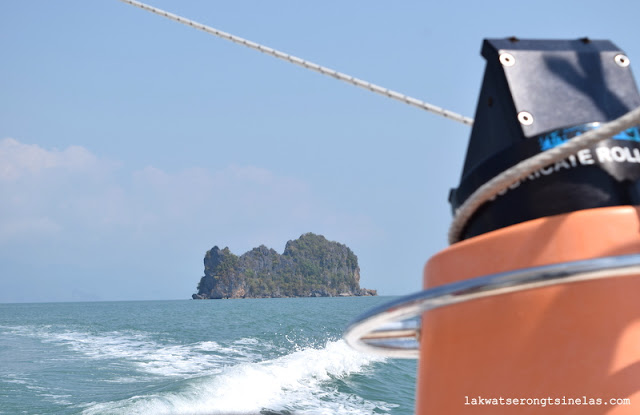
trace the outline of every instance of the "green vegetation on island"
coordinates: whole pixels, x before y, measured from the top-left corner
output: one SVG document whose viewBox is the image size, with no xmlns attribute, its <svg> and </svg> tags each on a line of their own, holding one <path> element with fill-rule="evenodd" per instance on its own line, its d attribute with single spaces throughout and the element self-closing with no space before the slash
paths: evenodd
<svg viewBox="0 0 640 415">
<path fill-rule="evenodd" d="M 284 252 L 280 254 L 274 250 L 262 245 L 240 256 L 231 253 L 229 248 L 220 249 L 216 246 L 206 252 L 204 260 L 204 275 L 198 285 L 198 294 L 193 294 L 192 299 L 253 298 L 295 297 L 360 296 L 378 295 L 375 290 L 359 288 L 360 272 L 356 255 L 345 245 L 327 240 L 324 236 L 308 233 L 295 240 L 287 242 Z"/>
</svg>

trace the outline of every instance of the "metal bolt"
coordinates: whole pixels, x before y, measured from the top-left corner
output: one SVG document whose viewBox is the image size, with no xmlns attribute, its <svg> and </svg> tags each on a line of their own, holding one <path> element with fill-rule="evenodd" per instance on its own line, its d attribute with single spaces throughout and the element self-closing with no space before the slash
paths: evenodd
<svg viewBox="0 0 640 415">
<path fill-rule="evenodd" d="M 522 112 L 519 112 L 517 117 L 519 122 L 523 125 L 527 126 L 532 124 L 533 122 L 533 117 L 529 112 L 525 111 L 520 111 Z"/>
<path fill-rule="evenodd" d="M 630 65 L 630 61 L 628 57 L 626 55 L 622 54 L 617 54 L 614 58 L 615 63 L 619 66 L 622 67 L 627 67 Z"/>
<path fill-rule="evenodd" d="M 506 67 L 513 66 L 515 63 L 515 57 L 509 53 L 504 52 L 499 55 L 499 60 L 502 65 Z"/>
</svg>

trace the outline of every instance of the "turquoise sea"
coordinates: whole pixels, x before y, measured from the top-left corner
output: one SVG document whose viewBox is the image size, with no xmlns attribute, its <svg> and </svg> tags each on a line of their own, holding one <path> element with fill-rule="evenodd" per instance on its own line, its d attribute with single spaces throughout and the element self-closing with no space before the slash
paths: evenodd
<svg viewBox="0 0 640 415">
<path fill-rule="evenodd" d="M 347 298 L 315 298 L 176 301 L 21 304 L 0 304 L 0 414 L 313 414 L 413 414 L 416 361 L 385 359 L 355 352 L 341 340 L 342 332 L 350 320 L 366 310 L 392 298 L 386 297 L 351 297 Z"/>
</svg>

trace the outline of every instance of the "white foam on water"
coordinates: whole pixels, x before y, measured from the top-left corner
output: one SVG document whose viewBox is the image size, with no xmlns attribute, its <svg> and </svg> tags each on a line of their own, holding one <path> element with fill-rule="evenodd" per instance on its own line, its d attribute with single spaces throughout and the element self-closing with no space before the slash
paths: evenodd
<svg viewBox="0 0 640 415">
<path fill-rule="evenodd" d="M 109 332 L 96 334 L 70 330 L 55 331 L 50 327 L 39 328 L 29 327 L 15 327 L 11 328 L 13 334 L 36 337 L 47 343 L 64 346 L 70 350 L 81 354 L 90 359 L 103 360 L 115 360 L 128 363 L 141 372 L 148 374 L 165 377 L 183 377 L 199 376 L 209 373 L 215 373 L 230 362 L 234 363 L 249 362 L 259 360 L 261 356 L 253 347 L 238 345 L 223 346 L 214 341 L 206 341 L 190 344 L 162 344 L 150 339 L 147 335 L 138 333 Z"/>
<path fill-rule="evenodd" d="M 197 344 L 193 346 L 194 348 L 195 349 L 203 351 L 210 351 L 212 352 L 219 351 L 221 347 L 217 342 L 213 341 L 205 341 Z"/>
<path fill-rule="evenodd" d="M 73 404 L 69 401 L 68 398 L 72 398 L 72 395 L 68 394 L 43 394 L 39 395 L 59 405 L 64 405 L 68 406 Z"/>
<path fill-rule="evenodd" d="M 49 341 L 64 344 L 72 350 L 83 354 L 91 359 L 117 359 L 132 363 L 138 369 L 146 373 L 161 376 L 183 376 L 199 373 L 203 370 L 214 370 L 219 367 L 226 357 L 224 353 L 216 354 L 206 354 L 197 351 L 199 344 L 193 345 L 161 344 L 147 339 L 144 335 L 126 334 L 116 332 L 97 335 L 72 331 L 68 332 L 50 334 Z M 208 342 L 207 351 L 221 351 L 214 342 Z"/>
<path fill-rule="evenodd" d="M 6 383 L 13 384 L 26 385 L 27 381 L 22 378 L 15 377 L 13 377 L 18 375 L 13 374 L 9 374 L 4 376 L 4 378 L 0 379 L 1 382 Z"/>
<path fill-rule="evenodd" d="M 318 349 L 310 348 L 299 350 L 282 357 L 257 363 L 243 363 L 225 369 L 217 375 L 194 379 L 182 391 L 133 397 L 122 401 L 96 404 L 82 412 L 87 415 L 102 414 L 176 414 L 258 414 L 264 410 L 279 412 L 289 411 L 296 414 L 370 414 L 375 410 L 379 413 L 389 412 L 392 406 L 383 402 L 368 401 L 351 393 L 342 392 L 330 381 L 365 371 L 373 362 L 383 359 L 357 353 L 340 340 L 327 343 L 325 347 Z"/>
<path fill-rule="evenodd" d="M 243 345 L 256 345 L 260 343 L 258 339 L 252 338 L 243 338 L 234 341 L 234 344 Z"/>
</svg>

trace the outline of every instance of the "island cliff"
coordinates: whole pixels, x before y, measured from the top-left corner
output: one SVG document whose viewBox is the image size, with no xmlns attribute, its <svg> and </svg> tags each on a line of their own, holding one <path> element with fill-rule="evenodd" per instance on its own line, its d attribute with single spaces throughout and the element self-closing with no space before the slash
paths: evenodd
<svg viewBox="0 0 640 415">
<path fill-rule="evenodd" d="M 375 290 L 364 289 L 359 286 L 360 272 L 356 255 L 345 245 L 327 240 L 324 236 L 307 233 L 296 240 L 288 241 L 282 255 L 262 245 L 240 256 L 233 255 L 228 248 L 220 249 L 216 246 L 206 252 L 204 260 L 204 275 L 198 285 L 198 294 L 193 294 L 192 299 L 252 298 L 295 297 L 362 296 L 378 295 Z"/>
</svg>

